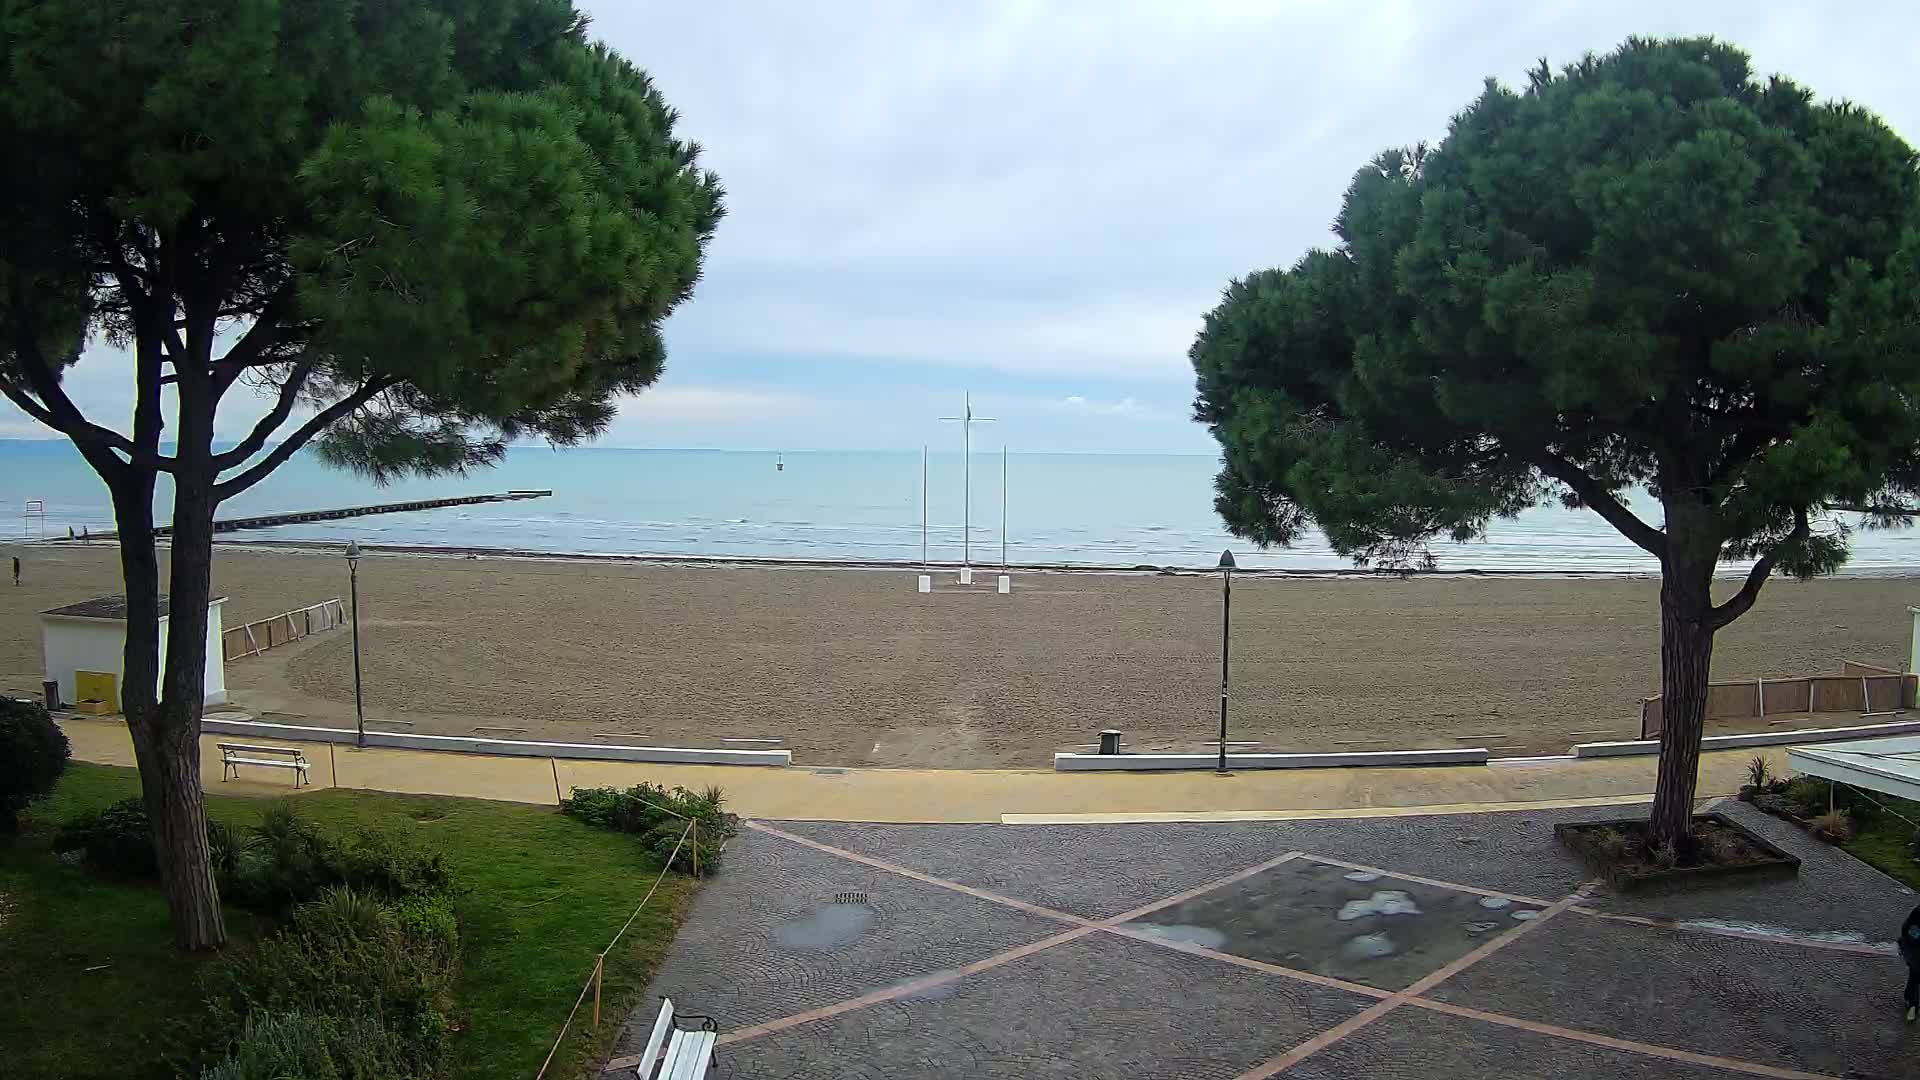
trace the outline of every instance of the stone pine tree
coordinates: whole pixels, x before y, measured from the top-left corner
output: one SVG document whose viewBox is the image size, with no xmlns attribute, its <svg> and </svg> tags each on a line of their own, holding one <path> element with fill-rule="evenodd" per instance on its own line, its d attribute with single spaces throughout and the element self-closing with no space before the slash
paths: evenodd
<svg viewBox="0 0 1920 1080">
<path fill-rule="evenodd" d="M 303 449 L 375 478 L 454 472 L 492 462 L 517 438 L 571 445 L 603 431 L 619 397 L 650 385 L 663 367 L 662 320 L 691 293 L 722 209 L 721 188 L 675 131 L 676 116 L 642 71 L 587 36 L 587 20 L 565 0 L 0 0 L 0 331 L 0 391 L 31 418 L 68 436 L 111 491 L 129 612 L 122 692 L 178 946 L 218 947 L 225 937 L 206 845 L 197 753 L 214 512 Z M 83 345 L 105 340 L 127 355 L 128 413 L 88 415 L 62 386 Z M 156 480 L 169 478 L 171 617 L 163 672 L 157 626 Z"/>
<path fill-rule="evenodd" d="M 1357 563 L 1391 567 L 1431 565 L 1429 541 L 1481 536 L 1490 521 L 1552 499 L 1591 510 L 1659 561 L 1662 748 L 1650 836 L 1686 853 L 1715 632 L 1751 609 L 1770 575 L 1830 572 L 1846 559 L 1849 526 L 1826 507 L 1865 507 L 1873 524 L 1901 521 L 1920 482 L 1919 188 L 1914 151 L 1867 110 L 1821 101 L 1785 78 L 1758 79 L 1742 51 L 1711 39 L 1636 40 L 1554 72 L 1544 62 L 1517 91 L 1493 82 L 1453 120 L 1440 144 L 1386 152 L 1356 174 L 1336 218 L 1337 246 L 1231 283 L 1192 346 L 1198 413 L 1224 449 L 1215 505 L 1234 532 L 1264 545 L 1287 545 L 1311 524 Z M 1659 517 L 1635 513 L 1628 493 L 1645 490 L 1661 506 Z M 1715 599 L 1716 566 L 1751 559 Z"/>
</svg>

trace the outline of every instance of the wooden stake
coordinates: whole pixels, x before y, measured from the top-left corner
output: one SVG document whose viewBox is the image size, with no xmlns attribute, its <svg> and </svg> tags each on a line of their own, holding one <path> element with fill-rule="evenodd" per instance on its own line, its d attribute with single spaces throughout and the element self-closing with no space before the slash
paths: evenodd
<svg viewBox="0 0 1920 1080">
<path fill-rule="evenodd" d="M 689 827 L 689 838 L 692 842 L 692 866 L 694 876 L 698 879 L 700 875 L 699 860 L 699 854 L 698 819 L 691 819 Z"/>
<path fill-rule="evenodd" d="M 594 1001 L 592 1019 L 593 1027 L 597 1031 L 600 1021 L 602 981 L 603 975 L 605 953 L 597 955 L 594 973 Z"/>
</svg>

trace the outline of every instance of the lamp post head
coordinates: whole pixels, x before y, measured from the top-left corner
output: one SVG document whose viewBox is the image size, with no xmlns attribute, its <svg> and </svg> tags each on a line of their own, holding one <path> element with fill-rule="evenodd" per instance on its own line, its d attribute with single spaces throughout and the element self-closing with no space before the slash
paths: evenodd
<svg viewBox="0 0 1920 1080">
<path fill-rule="evenodd" d="M 1223 570 L 1231 570 L 1236 568 L 1236 563 L 1233 555 L 1230 550 L 1223 550 L 1218 561 L 1217 568 Z"/>
<path fill-rule="evenodd" d="M 350 539 L 345 550 L 345 556 L 351 567 L 357 565 L 357 561 L 361 558 L 362 552 L 356 540 Z"/>
</svg>

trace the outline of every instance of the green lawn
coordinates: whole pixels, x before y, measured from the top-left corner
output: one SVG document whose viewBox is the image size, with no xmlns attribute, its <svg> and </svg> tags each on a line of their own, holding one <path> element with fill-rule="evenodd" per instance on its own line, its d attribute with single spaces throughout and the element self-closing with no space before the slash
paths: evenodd
<svg viewBox="0 0 1920 1080">
<path fill-rule="evenodd" d="M 626 919 L 655 876 L 632 837 L 592 829 L 550 810 L 505 803 L 334 790 L 299 796 L 293 803 L 302 816 L 334 828 L 362 823 L 415 832 L 446 850 L 463 891 L 457 903 L 464 954 L 454 1072 L 459 1078 L 527 1078 L 535 1073 L 600 950 Z M 172 1077 L 198 1034 L 200 1011 L 197 970 L 209 961 L 173 953 L 163 902 L 150 887 L 105 881 L 85 869 L 62 865 L 45 847 L 52 822 L 139 793 L 133 770 L 74 763 L 51 800 L 33 810 L 25 836 L 0 848 L 0 1044 L 6 1077 Z M 600 1031 L 586 1031 L 585 1010 L 548 1076 L 585 1078 L 602 1060 L 627 1010 L 634 1006 L 694 891 L 693 880 L 671 874 L 607 962 Z M 231 825 L 256 821 L 267 800 L 209 795 L 209 813 Z M 226 918 L 236 947 L 244 947 L 270 926 L 230 906 Z"/>
<path fill-rule="evenodd" d="M 1856 833 L 1844 846 L 1845 850 L 1911 888 L 1920 889 L 1920 866 L 1909 845 L 1916 837 L 1915 821 L 1920 821 L 1920 804 L 1875 794 L 1880 805 L 1868 813 L 1855 816 Z"/>
</svg>

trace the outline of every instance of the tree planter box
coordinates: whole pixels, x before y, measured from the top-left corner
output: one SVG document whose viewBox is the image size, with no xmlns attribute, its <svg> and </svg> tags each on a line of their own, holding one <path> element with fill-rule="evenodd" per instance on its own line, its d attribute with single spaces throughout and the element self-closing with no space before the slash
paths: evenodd
<svg viewBox="0 0 1920 1080">
<path fill-rule="evenodd" d="M 1635 860 L 1622 864 L 1621 853 L 1604 850 L 1595 839 L 1602 830 L 1612 830 L 1632 838 L 1643 834 L 1647 822 L 1644 818 L 1557 824 L 1554 835 L 1618 892 L 1653 893 L 1705 887 L 1791 879 L 1797 875 L 1801 860 L 1720 813 L 1694 815 L 1694 824 L 1711 823 L 1736 835 L 1757 856 L 1736 863 L 1714 863 L 1666 869 L 1641 865 Z"/>
</svg>

